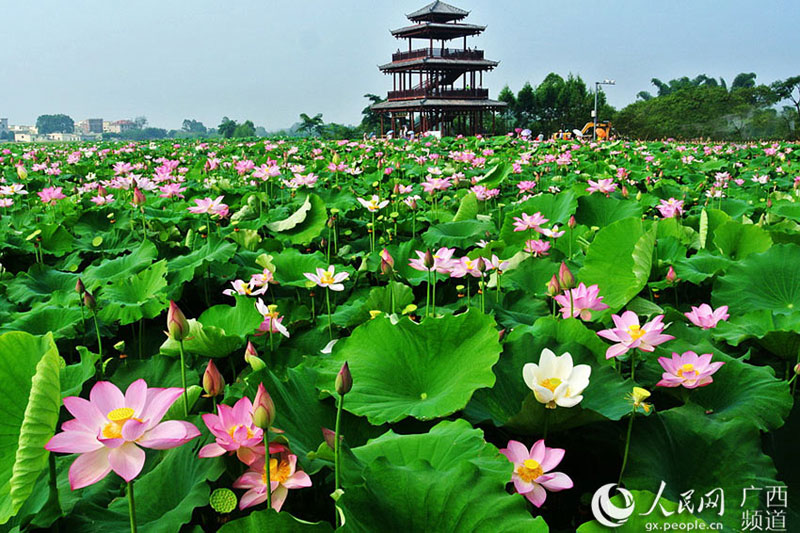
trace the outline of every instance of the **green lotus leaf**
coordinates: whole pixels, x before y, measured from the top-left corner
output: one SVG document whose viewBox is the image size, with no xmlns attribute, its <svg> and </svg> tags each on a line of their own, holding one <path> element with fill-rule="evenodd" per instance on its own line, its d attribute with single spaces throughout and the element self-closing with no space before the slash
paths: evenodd
<svg viewBox="0 0 800 533">
<path fill-rule="evenodd" d="M 549 529 L 541 517 L 533 518 L 527 510 L 524 497 L 507 493 L 504 488 L 510 479 L 511 466 L 504 457 L 497 460 L 506 462 L 508 469 L 506 473 L 487 471 L 468 461 L 459 462 L 444 473 L 433 468 L 428 461 L 419 460 L 400 466 L 392 464 L 384 458 L 378 458 L 363 471 L 364 485 L 349 487 L 338 502 L 343 509 L 346 520 L 341 532 L 367 532 L 382 531 L 393 532 L 426 531 L 448 532 L 473 531 L 546 533 Z"/>
<path fill-rule="evenodd" d="M 722 518 L 717 516 L 718 509 L 709 509 L 696 516 L 709 521 L 721 521 L 736 531 L 741 525 L 741 513 L 728 513 L 727 509 L 739 509 L 742 499 L 742 488 L 751 486 L 760 487 L 780 485 L 775 479 L 777 473 L 771 459 L 762 452 L 760 431 L 747 420 L 715 420 L 706 415 L 703 407 L 691 405 L 667 410 L 646 418 L 637 418 L 634 424 L 628 466 L 624 478 L 626 486 L 631 489 L 656 491 L 662 479 L 666 485 L 663 496 L 672 501 L 678 501 L 682 493 L 693 489 L 696 497 L 721 487 L 725 495 L 725 513 Z"/>
<path fill-rule="evenodd" d="M 453 219 L 453 222 L 474 219 L 479 212 L 478 202 L 475 193 L 470 192 L 461 199 L 458 209 Z"/>
<path fill-rule="evenodd" d="M 60 377 L 61 387 L 61 397 L 80 395 L 83 384 L 89 379 L 95 375 L 97 361 L 100 359 L 100 355 L 89 351 L 88 349 L 82 346 L 75 347 L 80 357 L 80 362 L 71 365 L 67 365 L 61 369 Z"/>
<path fill-rule="evenodd" d="M 640 219 L 629 218 L 615 222 L 599 231 L 588 249 L 583 267 L 576 278 L 587 285 L 598 284 L 603 301 L 611 308 L 605 313 L 618 311 L 638 294 L 645 286 L 649 278 L 651 268 L 656 229 L 655 224 L 648 229 Z"/>
<path fill-rule="evenodd" d="M 326 225 L 328 218 L 325 202 L 320 197 L 315 194 L 310 194 L 305 201 L 310 201 L 310 209 L 300 222 L 293 224 L 290 228 L 279 230 L 272 230 L 282 238 L 287 238 L 292 244 L 307 244 L 317 237 Z"/>
<path fill-rule="evenodd" d="M 16 513 L 31 494 L 35 483 L 42 470 L 46 468 L 49 454 L 43 447 L 54 434 L 60 407 L 59 356 L 52 334 L 38 337 L 22 332 L 11 332 L 0 335 L 0 381 L 3 385 L 4 395 L 0 419 L 0 524 L 4 524 Z"/>
<path fill-rule="evenodd" d="M 336 345 L 331 356 L 319 359 L 323 377 L 318 385 L 324 391 L 333 392 L 334 377 L 343 363 L 347 360 L 354 380 L 354 386 L 344 402 L 344 408 L 352 413 L 367 417 L 372 424 L 398 421 L 410 416 L 423 420 L 446 416 L 464 407 L 476 389 L 492 386 L 496 381 L 491 367 L 497 362 L 501 350 L 494 320 L 490 317 L 472 309 L 461 315 L 426 319 L 419 325 L 405 318 L 394 324 L 387 318 L 376 318 L 355 329 L 350 337 Z"/>
<path fill-rule="evenodd" d="M 371 289 L 363 307 L 366 311 L 375 310 L 379 310 L 389 313 L 399 313 L 408 305 L 414 302 L 414 298 L 413 291 L 407 285 L 394 281 L 390 281 L 387 285 L 380 287 L 375 287 Z"/>
<path fill-rule="evenodd" d="M 125 391 L 129 385 L 139 378 L 143 379 L 152 387 L 182 387 L 180 360 L 157 354 L 147 359 L 137 359 L 130 357 L 114 371 L 110 380 L 121 390 Z M 187 384 L 200 383 L 201 376 L 196 368 L 187 365 L 186 372 L 186 378 Z"/>
<path fill-rule="evenodd" d="M 42 249 L 47 252 L 59 257 L 63 256 L 73 251 L 75 239 L 61 224 L 46 224 L 39 226 L 42 231 L 40 236 Z"/>
<path fill-rule="evenodd" d="M 143 318 L 154 318 L 163 312 L 168 306 L 165 291 L 167 284 L 166 276 L 167 270 L 167 260 L 161 260 L 135 275 L 122 279 L 118 279 L 102 289 L 100 296 L 98 316 L 106 322 L 112 322 L 119 321 L 120 325 L 130 324 Z"/>
<path fill-rule="evenodd" d="M 642 214 L 642 208 L 640 204 L 633 200 L 622 200 L 597 194 L 593 194 L 578 198 L 578 209 L 575 216 L 578 222 L 589 227 L 595 226 L 600 228 L 604 228 L 614 222 L 627 218 L 641 218 Z"/>
<path fill-rule="evenodd" d="M 273 256 L 272 261 L 275 267 L 274 275 L 276 280 L 281 285 L 286 285 L 298 287 L 305 287 L 308 280 L 303 274 L 306 273 L 315 273 L 317 268 L 327 268 L 328 265 L 325 259 L 325 255 L 318 251 L 311 254 L 303 254 L 295 248 L 288 248 Z"/>
<path fill-rule="evenodd" d="M 298 519 L 285 511 L 278 513 L 271 509 L 266 509 L 252 512 L 245 517 L 226 523 L 219 529 L 217 533 L 260 533 L 266 531 L 272 531 L 284 533 L 312 533 L 316 532 L 323 533 L 332 532 L 333 529 L 329 522 L 309 522 Z"/>
<path fill-rule="evenodd" d="M 735 261 L 741 260 L 751 254 L 764 252 L 768 250 L 772 244 L 772 240 L 769 233 L 760 227 L 752 224 L 743 224 L 733 221 L 728 221 L 717 228 L 714 233 L 714 244 L 721 251 L 723 255 L 730 258 Z"/>
<path fill-rule="evenodd" d="M 203 244 L 204 245 L 188 254 L 179 256 L 169 260 L 168 265 L 169 272 L 168 276 L 169 286 L 177 286 L 185 282 L 192 280 L 199 269 L 205 265 L 212 264 L 225 264 L 234 256 L 237 247 L 235 243 L 215 239 L 211 239 Z"/>
<path fill-rule="evenodd" d="M 72 338 L 81 321 L 82 316 L 79 307 L 63 307 L 46 304 L 37 304 L 30 311 L 12 314 L 12 320 L 0 327 L 0 331 L 24 331 L 33 335 L 44 335 L 50 333 L 58 340 L 64 338 Z"/>
<path fill-rule="evenodd" d="M 20 272 L 15 279 L 7 283 L 7 295 L 10 300 L 18 304 L 29 305 L 35 301 L 42 302 L 49 301 L 55 303 L 65 303 L 71 300 L 76 306 L 78 302 L 78 296 L 75 287 L 78 275 L 60 271 L 44 265 L 35 264 L 26 272 Z"/>
<path fill-rule="evenodd" d="M 157 257 L 157 248 L 149 241 L 145 241 L 130 253 L 116 258 L 102 261 L 99 265 L 87 267 L 81 276 L 86 287 L 92 292 L 99 285 L 103 285 L 110 281 L 124 280 L 148 267 Z"/>
<path fill-rule="evenodd" d="M 311 202 L 311 195 L 308 195 L 300 207 L 286 219 L 266 224 L 266 228 L 273 232 L 280 232 L 287 231 L 294 228 L 299 224 L 305 221 L 312 207 Z"/>
<path fill-rule="evenodd" d="M 749 339 L 756 339 L 758 343 L 771 353 L 791 361 L 795 360 L 800 349 L 800 314 L 784 315 L 774 314 L 766 309 L 732 317 L 727 321 L 720 322 L 713 331 L 714 337 L 723 339 L 734 347 Z"/>
<path fill-rule="evenodd" d="M 698 284 L 712 277 L 732 264 L 732 260 L 725 257 L 713 254 L 707 250 L 703 249 L 696 254 L 689 257 L 676 261 L 673 266 L 679 279 L 693 283 Z"/>
<path fill-rule="evenodd" d="M 479 183 L 489 189 L 497 187 L 504 181 L 511 172 L 512 168 L 508 163 L 500 162 L 489 169 Z"/>
<path fill-rule="evenodd" d="M 182 525 L 190 522 L 195 508 L 207 505 L 210 491 L 207 481 L 215 479 L 225 470 L 221 458 L 198 459 L 197 454 L 202 442 L 197 439 L 191 443 L 162 452 L 165 457 L 153 469 L 136 480 L 134 484 L 138 532 L 144 533 L 160 533 L 166 531 L 179 531 Z M 90 531 L 98 533 L 114 533 L 130 529 L 127 498 L 116 498 L 112 501 L 104 503 L 95 499 L 82 500 L 75 505 L 74 512 L 65 520 L 68 531 Z M 199 417 L 192 421 L 203 425 Z"/>
<path fill-rule="evenodd" d="M 224 357 L 236 350 L 244 348 L 244 341 L 237 335 L 229 335 L 223 330 L 217 327 L 205 325 L 195 319 L 188 319 L 189 329 L 189 334 L 183 342 L 185 353 L 214 358 Z M 180 352 L 179 342 L 168 337 L 160 347 L 160 353 L 173 357 L 179 356 Z"/>
<path fill-rule="evenodd" d="M 486 239 L 485 233 L 494 229 L 491 223 L 473 219 L 441 223 L 431 226 L 422 236 L 424 242 L 429 248 L 437 249 L 442 246 L 453 247 L 461 249 L 466 249 L 476 244 L 479 240 Z"/>
<path fill-rule="evenodd" d="M 794 314 L 800 310 L 800 278 L 797 267 L 800 263 L 800 246 L 789 244 L 775 245 L 765 252 L 752 254 L 745 259 L 731 266 L 726 273 L 715 282 L 712 294 L 713 307 L 728 304 L 731 314 L 742 314 L 754 311 L 769 310 L 776 314 Z"/>
<path fill-rule="evenodd" d="M 351 450 L 355 457 L 366 465 L 383 456 L 392 464 L 398 466 L 407 466 L 418 460 L 425 460 L 436 470 L 442 472 L 458 467 L 459 463 L 466 461 L 474 464 L 487 471 L 497 472 L 507 476 L 511 469 L 508 460 L 502 455 L 502 461 L 498 461 L 499 453 L 496 448 L 485 441 L 483 431 L 473 428 L 466 420 L 458 419 L 454 421 L 441 421 L 426 433 L 410 434 L 397 434 L 391 430 L 375 439 L 370 440 L 367 444 Z"/>
<path fill-rule="evenodd" d="M 554 224 L 563 225 L 568 221 L 570 215 L 574 214 L 578 206 L 578 202 L 573 192 L 565 191 L 555 195 L 543 194 L 527 200 L 504 213 L 504 219 L 500 234 L 500 238 L 509 245 L 522 245 L 527 240 L 541 238 L 535 231 L 532 237 L 530 231 L 524 231 L 518 232 L 514 231 L 514 217 L 520 217 L 523 212 L 529 215 L 539 212 L 550 221 L 544 227 L 550 227 Z"/>
<path fill-rule="evenodd" d="M 253 334 L 263 320 L 262 316 L 255 307 L 256 299 L 245 296 L 235 295 L 235 306 L 223 305 L 213 306 L 202 313 L 198 319 L 204 328 L 214 327 L 226 335 L 239 337 L 243 343 L 247 336 Z"/>
</svg>

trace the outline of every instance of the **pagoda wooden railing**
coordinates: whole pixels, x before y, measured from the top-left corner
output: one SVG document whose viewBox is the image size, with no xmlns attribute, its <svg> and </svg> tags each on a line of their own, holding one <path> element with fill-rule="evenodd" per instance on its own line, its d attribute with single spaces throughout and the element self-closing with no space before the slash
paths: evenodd
<svg viewBox="0 0 800 533">
<path fill-rule="evenodd" d="M 397 91 L 389 91 L 388 96 L 388 100 L 420 99 L 425 98 L 452 99 L 487 99 L 489 93 L 488 89 L 479 88 L 473 89 L 459 89 L 447 90 L 418 88 L 416 89 Z"/>
<path fill-rule="evenodd" d="M 480 60 L 484 59 L 484 50 L 469 50 L 438 48 L 424 48 L 403 52 L 397 52 L 392 55 L 392 61 L 395 62 L 405 61 L 422 58 L 460 59 L 476 60 Z"/>
</svg>

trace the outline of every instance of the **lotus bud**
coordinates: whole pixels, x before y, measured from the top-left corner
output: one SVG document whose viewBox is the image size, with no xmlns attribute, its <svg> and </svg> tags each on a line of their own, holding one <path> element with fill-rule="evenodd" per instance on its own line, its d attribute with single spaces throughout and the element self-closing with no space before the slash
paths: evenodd
<svg viewBox="0 0 800 533">
<path fill-rule="evenodd" d="M 96 301 L 92 294 L 87 290 L 83 294 L 84 305 L 90 310 L 94 312 L 97 306 Z"/>
<path fill-rule="evenodd" d="M 673 267 L 671 266 L 670 266 L 666 275 L 666 281 L 670 284 L 672 284 L 676 282 L 678 278 Z"/>
<path fill-rule="evenodd" d="M 800 375 L 800 363 L 799 363 L 794 366 L 794 372 L 796 375 Z"/>
<path fill-rule="evenodd" d="M 621 193 L 624 198 L 628 198 L 629 195 L 627 187 L 624 184 L 621 189 Z"/>
<path fill-rule="evenodd" d="M 430 249 L 427 249 L 425 253 L 423 263 L 426 268 L 430 270 L 434 265 L 434 258 L 432 253 Z"/>
<path fill-rule="evenodd" d="M 396 182 L 393 188 L 393 194 L 397 195 L 398 193 L 399 195 L 400 188 L 400 184 Z"/>
<path fill-rule="evenodd" d="M 138 207 L 144 205 L 146 202 L 146 198 L 145 196 L 138 187 L 135 187 L 133 193 L 133 205 Z"/>
<path fill-rule="evenodd" d="M 24 165 L 19 164 L 21 165 L 17 165 L 16 169 L 18 177 L 22 180 L 26 180 L 28 176 L 28 173 Z"/>
<path fill-rule="evenodd" d="M 253 371 L 256 372 L 267 367 L 263 360 L 259 357 L 255 348 L 252 342 L 248 341 L 248 342 L 244 356 L 246 363 L 250 365 Z"/>
<path fill-rule="evenodd" d="M 108 191 L 101 185 L 99 187 L 98 185 L 97 191 L 99 195 L 106 196 L 108 195 Z"/>
<path fill-rule="evenodd" d="M 501 329 L 498 333 L 498 340 L 501 341 L 502 341 L 505 335 L 506 331 L 505 327 L 504 329 Z"/>
<path fill-rule="evenodd" d="M 224 391 L 225 381 L 212 360 L 210 360 L 205 370 L 202 382 L 205 393 L 204 397 L 212 397 L 220 395 Z"/>
<path fill-rule="evenodd" d="M 324 427 L 323 426 L 322 431 L 323 437 L 325 442 L 331 449 L 335 449 L 335 444 L 336 436 L 334 431 Z"/>
<path fill-rule="evenodd" d="M 568 224 L 567 224 L 570 229 L 574 229 L 576 227 L 577 223 L 574 215 L 571 215 L 568 220 Z"/>
<path fill-rule="evenodd" d="M 86 290 L 84 285 L 81 279 L 79 278 L 76 283 L 75 289 L 78 294 L 82 296 Z"/>
<path fill-rule="evenodd" d="M 389 266 L 394 267 L 394 260 L 393 258 L 386 248 L 383 248 L 380 254 L 381 259 L 386 262 Z"/>
<path fill-rule="evenodd" d="M 555 274 L 554 274 L 549 282 L 546 284 L 547 288 L 547 293 L 550 297 L 554 297 L 561 292 L 561 288 L 558 280 Z"/>
<path fill-rule="evenodd" d="M 342 396 L 349 392 L 352 388 L 353 383 L 351 374 L 349 370 L 348 362 L 345 362 L 336 377 L 335 382 L 335 388 L 337 392 Z"/>
<path fill-rule="evenodd" d="M 486 271 L 487 267 L 485 259 L 481 257 L 476 258 L 476 267 L 482 274 Z"/>
<path fill-rule="evenodd" d="M 772 206 L 772 202 L 771 198 L 767 198 L 766 202 L 766 206 L 767 208 L 771 208 Z"/>
<path fill-rule="evenodd" d="M 575 279 L 573 275 L 565 263 L 566 262 L 562 262 L 558 273 L 559 283 L 561 288 L 567 290 L 571 289 L 575 287 Z"/>
<path fill-rule="evenodd" d="M 261 382 L 254 400 L 252 418 L 255 425 L 260 428 L 265 430 L 272 426 L 276 416 L 274 404 L 269 394 Z"/>
<path fill-rule="evenodd" d="M 189 325 L 186 317 L 174 301 L 170 300 L 170 303 L 167 318 L 167 329 L 168 335 L 172 340 L 181 341 L 187 337 L 189 333 Z"/>
</svg>

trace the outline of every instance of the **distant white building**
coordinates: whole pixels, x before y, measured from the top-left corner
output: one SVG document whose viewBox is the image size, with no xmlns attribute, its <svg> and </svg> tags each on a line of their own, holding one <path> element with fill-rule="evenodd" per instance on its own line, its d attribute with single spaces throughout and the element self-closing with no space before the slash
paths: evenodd
<svg viewBox="0 0 800 533">
<path fill-rule="evenodd" d="M 92 118 L 82 120 L 75 123 L 75 133 L 95 134 L 103 133 L 106 122 L 102 119 Z"/>
<path fill-rule="evenodd" d="M 46 139 L 51 141 L 68 142 L 74 142 L 82 140 L 80 134 L 70 133 L 51 133 L 46 135 Z"/>
<path fill-rule="evenodd" d="M 128 120 L 117 120 L 119 121 L 109 122 L 103 121 L 103 133 L 122 133 L 130 130 L 135 129 L 135 125 L 132 121 Z"/>
</svg>

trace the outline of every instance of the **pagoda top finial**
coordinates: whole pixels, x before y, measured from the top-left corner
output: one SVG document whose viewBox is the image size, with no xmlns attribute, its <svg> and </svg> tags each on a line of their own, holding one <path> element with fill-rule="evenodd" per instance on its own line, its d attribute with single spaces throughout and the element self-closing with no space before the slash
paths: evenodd
<svg viewBox="0 0 800 533">
<path fill-rule="evenodd" d="M 421 22 L 425 21 L 432 22 L 447 22 L 460 20 L 466 17 L 470 12 L 448 4 L 439 0 L 435 1 L 412 13 L 407 15 L 407 18 L 415 22 Z"/>
</svg>

